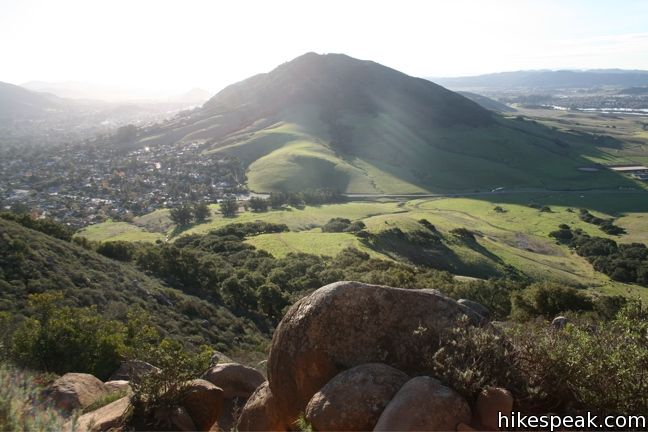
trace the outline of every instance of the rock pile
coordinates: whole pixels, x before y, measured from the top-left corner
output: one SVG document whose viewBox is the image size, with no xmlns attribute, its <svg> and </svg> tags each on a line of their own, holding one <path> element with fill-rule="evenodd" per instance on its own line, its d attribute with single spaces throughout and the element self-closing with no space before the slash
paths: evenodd
<svg viewBox="0 0 648 432">
<path fill-rule="evenodd" d="M 281 431 L 296 430 L 298 422 L 306 422 L 318 431 L 398 431 L 497 430 L 498 413 L 511 414 L 515 400 L 510 392 L 500 388 L 486 388 L 471 402 L 430 374 L 430 360 L 458 325 L 489 326 L 487 309 L 477 303 L 467 301 L 457 302 L 434 290 L 409 290 L 351 282 L 338 282 L 321 288 L 292 306 L 275 331 L 267 365 L 268 380 L 256 369 L 235 363 L 221 354 L 214 356 L 212 366 L 202 377 L 187 383 L 187 392 L 179 405 L 154 414 L 176 430 L 196 430 Z M 106 384 L 88 374 L 67 374 L 55 382 L 50 393 L 57 406 L 68 411 L 86 407 L 112 392 L 129 389 L 128 381 L 133 374 L 158 373 L 155 367 L 141 361 L 123 365 Z M 126 396 L 80 417 L 78 430 L 104 431 L 121 427 L 130 398 Z"/>
<path fill-rule="evenodd" d="M 484 310 L 479 310 L 476 304 L 461 304 L 444 296 L 435 290 L 409 290 L 351 282 L 339 282 L 321 288 L 295 304 L 284 317 L 274 334 L 268 364 L 268 379 L 252 394 L 242 412 L 237 427 L 239 431 L 292 430 L 300 416 L 317 430 L 409 430 L 446 431 L 464 427 L 470 430 L 472 425 L 492 431 L 492 410 L 484 409 L 472 410 L 465 398 L 427 374 L 424 359 L 429 358 L 440 348 L 439 343 L 456 327 L 460 318 L 475 326 L 489 325 Z M 485 407 L 512 409 L 500 398 L 509 394 L 500 389 L 484 395 Z"/>
</svg>

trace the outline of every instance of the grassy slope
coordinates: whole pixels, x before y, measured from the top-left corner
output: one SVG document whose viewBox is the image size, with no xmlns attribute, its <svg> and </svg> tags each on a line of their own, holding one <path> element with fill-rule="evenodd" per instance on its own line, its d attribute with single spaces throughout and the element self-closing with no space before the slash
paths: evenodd
<svg viewBox="0 0 648 432">
<path fill-rule="evenodd" d="M 180 336 L 194 343 L 208 343 L 226 350 L 232 348 L 235 336 L 241 336 L 245 344 L 256 344 L 262 338 L 252 325 L 234 316 L 224 307 L 216 306 L 168 287 L 158 280 L 147 276 L 130 265 L 114 261 L 70 243 L 53 238 L 39 232 L 27 229 L 15 223 L 0 219 L 0 237 L 10 245 L 14 241 L 21 241 L 28 245 L 28 250 L 25 254 L 26 261 L 31 269 L 29 285 L 29 290 L 25 290 L 22 282 L 0 279 L 0 310 L 13 310 L 24 311 L 27 293 L 52 289 L 63 290 L 68 303 L 80 306 L 97 305 L 100 311 L 112 317 L 123 318 L 128 307 L 139 306 L 150 313 L 156 324 L 168 334 Z M 183 310 L 191 305 L 196 310 L 205 311 L 189 317 Z"/>
<path fill-rule="evenodd" d="M 204 224 L 197 225 L 184 232 L 184 234 L 197 233 L 202 233 L 233 223 L 242 223 L 260 220 L 268 222 L 285 224 L 293 231 L 308 230 L 323 225 L 333 217 L 344 217 L 355 220 L 364 218 L 373 215 L 403 211 L 397 202 L 351 202 L 353 203 L 333 204 L 318 206 L 307 206 L 303 208 L 289 208 L 285 210 L 273 210 L 263 213 L 243 212 L 232 218 L 225 218 L 220 215 L 215 215 L 211 220 Z M 217 210 L 217 206 L 212 206 L 212 210 Z"/>
<path fill-rule="evenodd" d="M 125 222 L 117 222 L 109 221 L 103 223 L 89 226 L 79 231 L 76 235 L 86 238 L 91 241 L 116 241 L 121 240 L 135 242 L 141 241 L 144 242 L 154 242 L 159 239 L 163 240 L 164 236 L 159 233 L 148 232 L 138 226 Z"/>
<path fill-rule="evenodd" d="M 335 256 L 342 250 L 349 247 L 353 247 L 369 254 L 374 257 L 384 259 L 390 259 L 388 256 L 374 251 L 363 244 L 357 237 L 352 234 L 346 233 L 323 233 L 318 228 L 316 230 L 280 233 L 276 234 L 265 234 L 249 238 L 245 241 L 259 249 L 269 251 L 276 257 L 283 257 L 291 252 L 299 252 L 327 256 Z"/>
<path fill-rule="evenodd" d="M 429 255 L 424 263 L 449 269 L 458 274 L 481 277 L 487 277 L 501 273 L 506 264 L 513 265 L 534 279 L 554 279 L 570 284 L 581 284 L 611 293 L 621 293 L 648 297 L 648 290 L 613 282 L 603 275 L 594 271 L 589 263 L 563 246 L 556 245 L 547 235 L 563 222 L 597 236 L 607 236 L 595 226 L 582 222 L 578 217 L 578 209 L 585 206 L 601 217 L 618 217 L 617 224 L 628 229 L 628 234 L 614 239 L 620 242 L 647 242 L 648 222 L 648 202 L 643 192 L 625 192 L 512 194 L 494 194 L 486 197 L 419 199 L 401 203 L 393 201 L 382 202 L 362 201 L 259 213 L 243 212 L 233 218 L 224 218 L 216 213 L 207 223 L 194 226 L 180 234 L 201 233 L 232 223 L 258 220 L 287 224 L 292 232 L 257 236 L 246 241 L 279 257 L 293 251 L 332 256 L 350 245 L 384 258 L 399 260 L 406 259 L 411 250 L 402 249 L 407 245 L 392 243 L 380 245 L 368 244 L 347 233 L 322 233 L 318 228 L 334 217 L 343 217 L 353 220 L 362 220 L 370 232 L 377 234 L 394 227 L 406 232 L 420 229 L 419 219 L 425 218 L 435 225 L 443 235 L 446 252 Z M 449 231 L 460 227 L 468 228 L 477 234 L 477 243 L 472 245 L 458 240 Z M 552 212 L 544 213 L 528 206 L 531 202 L 552 207 Z M 151 218 L 160 223 L 160 227 L 167 227 L 167 221 L 158 214 Z M 498 213 L 493 208 L 498 205 L 505 209 L 505 213 Z M 95 229 L 102 230 L 99 224 Z"/>
<path fill-rule="evenodd" d="M 412 123 L 404 112 L 390 111 L 373 115 L 347 112 L 340 115 L 338 123 L 353 130 L 352 139 L 341 147 L 332 146 L 328 128 L 319 118 L 318 110 L 308 105 L 301 110 L 284 112 L 280 117 L 286 120 L 254 132 L 230 136 L 225 144 L 219 144 L 206 151 L 235 155 L 248 165 L 249 189 L 260 192 L 325 187 L 333 187 L 349 193 L 409 193 L 487 190 L 502 186 L 515 189 L 534 188 L 582 189 L 625 186 L 636 186 L 635 182 L 617 174 L 605 171 L 595 173 L 578 171 L 578 167 L 586 166 L 611 157 L 605 148 L 598 147 L 591 138 L 566 130 L 556 130 L 535 122 L 500 118 L 493 125 L 477 128 L 463 126 L 426 128 Z"/>
</svg>

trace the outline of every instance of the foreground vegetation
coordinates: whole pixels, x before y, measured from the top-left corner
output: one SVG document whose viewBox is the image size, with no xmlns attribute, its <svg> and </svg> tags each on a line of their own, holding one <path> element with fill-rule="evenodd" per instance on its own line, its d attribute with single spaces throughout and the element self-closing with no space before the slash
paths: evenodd
<svg viewBox="0 0 648 432">
<path fill-rule="evenodd" d="M 134 383 L 135 419 L 145 419 L 156 407 L 173 405 L 182 395 L 182 383 L 203 371 L 214 348 L 233 353 L 256 351 L 261 359 L 269 337 L 288 307 L 298 299 L 325 284 L 341 280 L 352 280 L 414 289 L 431 286 L 454 298 L 466 298 L 480 303 L 491 311 L 491 319 L 510 322 L 503 330 L 507 337 L 459 325 L 451 342 L 429 356 L 427 367 L 438 377 L 471 399 L 483 385 L 501 385 L 512 389 L 526 411 L 570 412 L 585 407 L 608 413 L 647 412 L 644 381 L 630 379 L 645 374 L 648 358 L 646 312 L 641 303 L 623 296 L 609 296 L 547 280 L 538 282 L 513 269 L 495 279 L 462 281 L 443 270 L 376 257 L 352 247 L 330 256 L 290 252 L 278 258 L 248 243 L 258 237 L 288 234 L 288 225 L 260 222 L 227 225 L 204 234 L 186 234 L 169 243 L 93 242 L 76 239 L 71 242 L 51 235 L 60 232 L 56 224 L 24 222 L 0 220 L 4 240 L 1 273 L 5 299 L 0 317 L 2 360 L 27 368 L 60 374 L 71 371 L 92 373 L 104 380 L 124 359 L 139 358 L 162 367 L 162 373 Z M 376 228 L 375 216 L 358 221 L 335 217 L 323 225 L 321 235 L 350 235 L 370 249 L 397 245 L 404 254 L 407 250 L 435 250 L 442 256 L 448 242 L 478 249 L 481 232 L 464 228 L 441 229 L 425 218 L 395 227 Z M 118 299 L 130 292 L 123 281 L 103 279 L 102 297 L 112 301 L 93 301 L 88 280 L 97 279 L 100 268 L 112 275 L 126 274 L 167 297 L 171 304 L 130 296 L 135 306 L 128 308 Z M 550 330 L 546 321 L 562 313 L 573 323 L 564 330 Z M 614 393 L 600 393 L 617 376 L 624 376 L 624 386 L 617 386 Z M 587 229 L 601 233 L 596 226 L 580 221 Z M 213 338 L 208 329 L 225 329 Z M 83 302 L 85 292 L 89 293 L 88 303 Z M 200 337 L 191 331 L 200 327 Z M 399 212 L 388 217 L 401 217 Z"/>
</svg>

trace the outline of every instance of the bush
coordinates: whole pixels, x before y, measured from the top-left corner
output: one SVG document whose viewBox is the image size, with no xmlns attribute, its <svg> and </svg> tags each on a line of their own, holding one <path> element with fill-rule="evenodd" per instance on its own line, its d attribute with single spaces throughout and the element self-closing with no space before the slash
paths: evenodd
<svg viewBox="0 0 648 432">
<path fill-rule="evenodd" d="M 491 327 L 476 327 L 468 323 L 468 319 L 464 316 L 449 334 L 442 336 L 441 348 L 428 359 L 428 364 L 434 376 L 469 400 L 474 400 L 478 394 L 484 387 L 491 386 L 504 387 L 519 395 L 524 392 L 524 384 L 520 374 L 514 366 L 512 354 L 513 348 L 502 335 Z"/>
<path fill-rule="evenodd" d="M 648 414 L 648 314 L 638 302 L 628 304 L 612 322 L 599 322 L 595 329 L 569 325 L 565 330 L 555 331 L 545 323 L 527 323 L 514 327 L 507 331 L 515 347 L 516 365 L 524 373 L 528 391 L 527 397 L 533 404 L 536 411 L 572 412 L 578 410 L 587 410 L 599 415 Z"/>
<path fill-rule="evenodd" d="M 572 287 L 567 287 L 549 282 L 532 284 L 524 290 L 513 294 L 512 299 L 512 318 L 519 320 L 526 320 L 541 316 L 548 318 L 553 318 L 562 313 L 569 311 L 591 311 L 594 307 L 592 300 L 585 294 Z"/>
<path fill-rule="evenodd" d="M 209 367 L 212 350 L 205 347 L 197 354 L 192 354 L 186 351 L 180 342 L 168 339 L 164 339 L 158 346 L 151 347 L 149 352 L 144 355 L 143 359 L 153 363 L 160 369 L 160 373 L 151 373 L 141 375 L 130 381 L 133 392 L 131 399 L 132 408 L 128 422 L 137 429 L 163 429 L 172 425 L 159 424 L 155 416 L 156 410 L 167 410 L 167 412 L 178 407 L 186 394 L 189 381 L 203 375 Z"/>
<path fill-rule="evenodd" d="M 63 295 L 58 292 L 29 295 L 29 304 L 34 317 L 26 319 L 17 329 L 13 336 L 12 345 L 12 356 L 19 364 L 36 369 L 63 374 L 69 372 L 83 372 L 90 373 L 100 378 L 107 378 L 120 364 L 120 353 L 124 347 L 124 326 L 120 322 L 107 320 L 100 316 L 95 307 L 85 308 L 75 308 L 58 306 L 63 300 Z"/>
<path fill-rule="evenodd" d="M 327 232 L 331 233 L 336 232 L 344 232 L 351 224 L 351 220 L 344 218 L 332 218 L 321 228 L 323 232 Z"/>
<path fill-rule="evenodd" d="M 462 227 L 458 228 L 457 228 L 450 230 L 451 233 L 456 236 L 466 241 L 475 241 L 475 237 L 474 233 L 470 230 Z"/>
<path fill-rule="evenodd" d="M 264 212 L 268 210 L 269 201 L 265 199 L 258 197 L 251 197 L 249 200 L 249 204 L 252 211 L 257 212 Z"/>
<path fill-rule="evenodd" d="M 115 260 L 127 262 L 133 260 L 135 253 L 135 247 L 133 243 L 126 241 L 110 241 L 108 242 L 104 242 L 98 245 L 97 252 L 109 258 L 115 259 Z"/>
</svg>

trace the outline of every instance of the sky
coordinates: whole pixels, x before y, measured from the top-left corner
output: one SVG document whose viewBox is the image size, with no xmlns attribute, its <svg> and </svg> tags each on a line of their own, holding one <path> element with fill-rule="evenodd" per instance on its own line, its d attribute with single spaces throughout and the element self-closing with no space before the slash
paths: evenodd
<svg viewBox="0 0 648 432">
<path fill-rule="evenodd" d="M 306 52 L 343 53 L 362 59 L 373 60 L 415 76 L 433 77 L 469 75 L 524 69 L 580 69 L 603 68 L 648 69 L 648 1 L 514 0 L 383 1 L 377 0 L 177 0 L 0 0 L 0 81 L 20 84 L 30 81 L 80 81 L 159 91 L 174 94 L 198 87 L 213 92 L 257 73 L 265 72 Z"/>
</svg>

